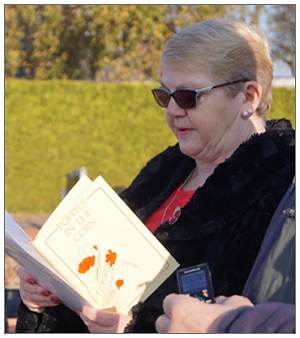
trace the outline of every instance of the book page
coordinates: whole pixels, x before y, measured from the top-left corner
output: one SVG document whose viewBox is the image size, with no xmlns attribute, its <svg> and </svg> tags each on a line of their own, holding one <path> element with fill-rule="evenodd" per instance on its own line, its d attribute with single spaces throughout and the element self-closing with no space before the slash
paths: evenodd
<svg viewBox="0 0 300 338">
<path fill-rule="evenodd" d="M 32 244 L 32 240 L 28 236 L 15 221 L 10 214 L 5 211 L 5 252 L 17 261 L 22 266 L 28 270 L 32 274 L 37 277 L 38 281 L 46 288 L 58 296 L 64 303 L 67 306 L 76 312 L 82 305 L 87 304 L 93 305 L 88 302 L 72 288 L 67 283 L 49 264 L 37 251 Z"/>
<path fill-rule="evenodd" d="M 132 306 L 138 302 L 146 299 L 179 265 L 176 261 L 105 181 L 102 177 L 98 177 L 80 196 L 67 205 L 61 204 L 51 217 L 51 224 L 46 223 L 38 234 L 34 242 L 37 248 L 51 263 L 68 282 L 73 285 L 77 292 L 87 299 L 91 298 L 99 309 L 115 307 L 119 312 L 128 313 Z"/>
</svg>

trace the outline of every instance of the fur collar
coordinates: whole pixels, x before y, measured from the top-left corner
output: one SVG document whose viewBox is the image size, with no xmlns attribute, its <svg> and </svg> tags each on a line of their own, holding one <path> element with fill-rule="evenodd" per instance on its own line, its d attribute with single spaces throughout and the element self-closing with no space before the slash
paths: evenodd
<svg viewBox="0 0 300 338">
<path fill-rule="evenodd" d="M 267 121 L 266 132 L 262 134 L 255 134 L 238 148 L 229 159 L 219 165 L 201 188 L 197 189 L 193 197 L 183 210 L 180 219 L 171 226 L 166 222 L 155 232 L 159 239 L 186 239 L 198 237 L 215 231 L 228 221 L 233 220 L 245 209 L 249 207 L 254 199 L 267 188 L 266 177 L 276 177 L 278 173 L 287 170 L 286 175 L 290 175 L 288 171 L 294 166 L 294 132 L 288 119 Z M 195 165 L 195 161 L 181 153 L 178 144 L 155 156 L 140 173 L 129 188 L 120 195 L 139 217 L 143 220 L 155 210 L 174 190 L 186 177 Z M 196 226 L 200 221 L 203 227 Z M 286 168 L 281 164 L 286 161 Z"/>
<path fill-rule="evenodd" d="M 248 141 L 240 145 L 230 158 L 218 166 L 202 187 L 196 190 L 195 194 L 191 200 L 182 211 L 181 218 L 173 226 L 166 222 L 155 232 L 160 239 L 194 239 L 214 232 L 220 229 L 228 222 L 233 223 L 243 212 L 249 208 L 259 196 L 265 196 L 270 189 L 272 182 L 272 177 L 276 180 L 280 172 L 280 177 L 284 176 L 288 178 L 294 170 L 295 153 L 294 148 L 295 143 L 294 132 L 287 120 L 273 120 L 267 124 L 267 129 L 265 133 L 253 135 Z M 273 203 L 278 203 L 276 197 Z M 272 199 L 272 194 L 270 194 L 269 199 Z M 282 164 L 286 162 L 286 167 Z M 198 224 L 202 224 L 201 228 Z"/>
</svg>

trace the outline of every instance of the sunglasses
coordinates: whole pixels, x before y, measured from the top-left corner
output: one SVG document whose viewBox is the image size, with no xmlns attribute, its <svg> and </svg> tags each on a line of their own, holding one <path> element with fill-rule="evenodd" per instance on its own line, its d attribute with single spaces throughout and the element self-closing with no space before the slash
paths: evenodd
<svg viewBox="0 0 300 338">
<path fill-rule="evenodd" d="M 151 90 L 157 103 L 162 107 L 167 108 L 170 101 L 171 97 L 173 97 L 178 106 L 183 109 L 190 109 L 196 107 L 197 101 L 202 95 L 206 94 L 212 90 L 221 87 L 234 84 L 241 82 L 246 82 L 250 80 L 246 79 L 241 79 L 234 81 L 220 84 L 198 89 L 183 88 L 179 88 L 173 91 L 169 91 L 168 89 L 164 88 L 156 88 Z"/>
</svg>

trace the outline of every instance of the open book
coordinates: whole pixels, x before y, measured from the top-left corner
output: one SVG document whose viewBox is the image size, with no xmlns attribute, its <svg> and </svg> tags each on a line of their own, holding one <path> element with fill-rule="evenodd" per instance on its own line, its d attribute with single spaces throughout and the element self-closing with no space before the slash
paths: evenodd
<svg viewBox="0 0 300 338">
<path fill-rule="evenodd" d="M 66 306 L 76 311 L 85 303 L 99 309 L 112 309 L 121 313 L 127 314 L 133 305 L 148 298 L 162 282 L 179 266 L 176 261 L 104 180 L 100 176 L 92 182 L 87 176 L 83 176 L 49 217 L 33 241 L 26 234 L 8 213 L 5 214 L 5 248 L 6 252 L 32 273 L 42 284 L 59 297 Z"/>
</svg>

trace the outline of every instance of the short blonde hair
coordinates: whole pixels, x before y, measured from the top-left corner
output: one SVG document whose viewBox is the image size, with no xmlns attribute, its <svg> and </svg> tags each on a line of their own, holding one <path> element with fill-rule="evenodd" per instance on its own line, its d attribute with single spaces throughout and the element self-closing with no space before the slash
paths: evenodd
<svg viewBox="0 0 300 338">
<path fill-rule="evenodd" d="M 176 63 L 178 67 L 183 66 L 192 67 L 206 72 L 215 79 L 228 82 L 240 79 L 256 80 L 262 87 L 262 98 L 256 112 L 264 117 L 272 101 L 272 80 L 273 74 L 272 62 L 266 37 L 257 27 L 248 25 L 238 22 L 227 20 L 206 20 L 176 32 L 173 36 L 166 44 L 162 55 L 161 62 L 162 66 L 172 63 Z M 228 90 L 234 97 L 242 88 L 242 84 L 229 86 Z"/>
</svg>

